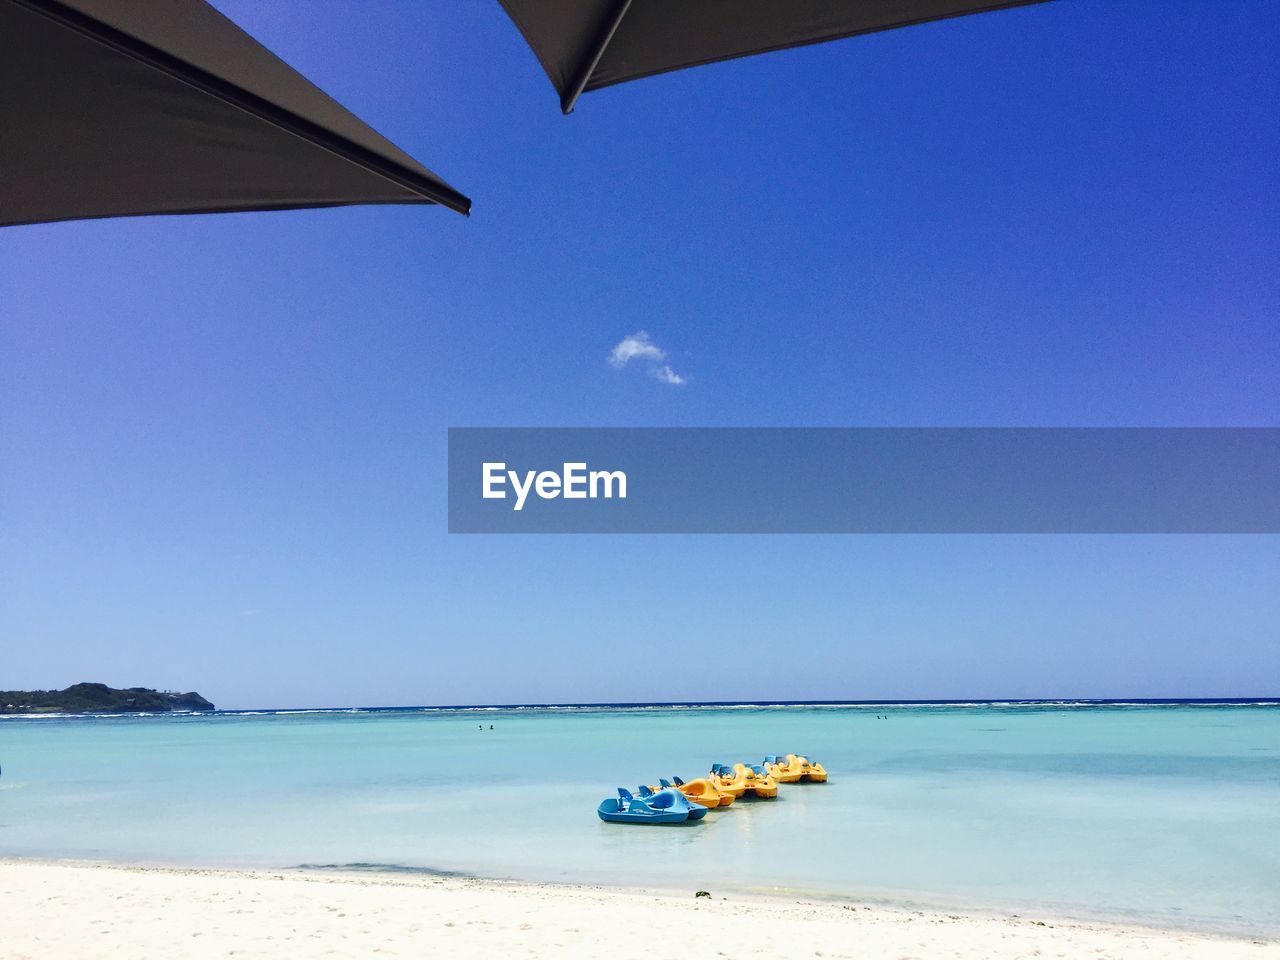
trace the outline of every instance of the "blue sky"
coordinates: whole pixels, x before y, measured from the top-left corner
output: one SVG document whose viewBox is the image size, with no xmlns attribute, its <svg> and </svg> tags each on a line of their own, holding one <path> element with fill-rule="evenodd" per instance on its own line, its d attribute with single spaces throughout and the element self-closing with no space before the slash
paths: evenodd
<svg viewBox="0 0 1280 960">
<path fill-rule="evenodd" d="M 1280 542 L 1274 537 L 451 537 L 445 533 L 445 429 L 470 425 L 1266 425 L 1280 425 L 1280 128 L 1276 50 L 1280 11 L 1249 2 L 1056 2 L 691 70 L 585 95 L 570 119 L 498 4 L 217 1 L 221 10 L 476 202 L 469 220 L 435 207 L 392 207 L 71 223 L 0 230 L 0 632 L 6 652 L 2 687 L 60 686 L 80 680 L 199 689 L 224 707 L 571 700 L 1276 694 L 1280 677 Z M 686 383 L 663 383 L 640 364 L 610 365 L 610 350 L 643 329 Z"/>
</svg>

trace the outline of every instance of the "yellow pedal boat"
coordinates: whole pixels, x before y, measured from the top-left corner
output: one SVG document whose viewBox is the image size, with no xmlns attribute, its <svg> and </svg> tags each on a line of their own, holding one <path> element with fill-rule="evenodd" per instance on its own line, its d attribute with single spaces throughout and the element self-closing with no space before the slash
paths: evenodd
<svg viewBox="0 0 1280 960">
<path fill-rule="evenodd" d="M 787 766 L 800 769 L 802 773 L 801 779 L 812 782 L 827 782 L 827 772 L 822 765 L 803 756 L 798 756 L 794 754 L 787 754 Z"/>
<path fill-rule="evenodd" d="M 736 798 L 742 797 L 747 788 L 747 779 L 734 768 L 718 763 L 713 765 L 707 778 L 715 788 L 722 793 L 729 794 Z"/>
<path fill-rule="evenodd" d="M 686 782 L 675 776 L 672 782 L 663 779 L 659 781 L 662 787 L 673 787 L 678 790 L 690 801 L 708 808 L 714 808 L 733 804 L 735 797 L 731 794 L 721 793 L 708 778 L 700 778 Z"/>
<path fill-rule="evenodd" d="M 745 793 L 749 793 L 759 799 L 777 799 L 778 787 L 777 782 L 762 765 L 754 765 L 750 766 L 737 762 L 734 766 L 735 773 L 743 779 L 745 786 Z"/>
<path fill-rule="evenodd" d="M 788 764 L 787 758 L 779 756 L 765 756 L 763 764 L 765 769 L 778 783 L 794 783 L 799 781 L 804 774 L 799 766 L 793 767 Z"/>
</svg>

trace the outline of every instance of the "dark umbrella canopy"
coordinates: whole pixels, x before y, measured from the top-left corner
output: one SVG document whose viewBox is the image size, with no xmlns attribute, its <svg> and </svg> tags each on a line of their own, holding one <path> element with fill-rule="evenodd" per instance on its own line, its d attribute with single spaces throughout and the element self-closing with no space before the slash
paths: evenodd
<svg viewBox="0 0 1280 960">
<path fill-rule="evenodd" d="M 470 201 L 334 101 L 203 0 L 0 0 L 0 225 L 144 214 L 244 211 L 375 203 L 438 203 L 466 214 Z"/>
<path fill-rule="evenodd" d="M 529 43 L 561 97 L 562 112 L 570 113 L 581 93 L 640 78 L 702 64 L 970 14 L 1035 3 L 1043 0 L 501 0 L 504 8 Z"/>
</svg>

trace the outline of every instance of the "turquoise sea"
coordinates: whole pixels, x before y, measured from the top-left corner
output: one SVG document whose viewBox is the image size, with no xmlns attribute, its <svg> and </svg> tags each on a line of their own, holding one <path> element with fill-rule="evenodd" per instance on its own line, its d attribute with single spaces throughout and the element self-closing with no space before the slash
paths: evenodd
<svg viewBox="0 0 1280 960">
<path fill-rule="evenodd" d="M 784 892 L 959 909 L 1114 919 L 1269 936 L 1280 935 L 1280 703 L 1247 704 L 1002 704 L 580 708 L 563 707 L 248 712 L 169 716 L 0 718 L 0 855 L 245 866 L 356 865 L 514 878 L 729 891 Z M 674 774 L 697 777 L 710 763 L 791 751 L 807 752 L 827 765 L 829 784 L 785 786 L 777 803 L 740 801 L 689 827 L 618 827 L 597 821 L 594 807 L 615 788 Z"/>
</svg>

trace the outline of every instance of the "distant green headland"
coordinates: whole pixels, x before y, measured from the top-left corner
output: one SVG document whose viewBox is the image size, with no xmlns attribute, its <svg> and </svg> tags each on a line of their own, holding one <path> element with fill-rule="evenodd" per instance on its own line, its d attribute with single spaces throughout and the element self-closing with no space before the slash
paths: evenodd
<svg viewBox="0 0 1280 960">
<path fill-rule="evenodd" d="M 216 706 L 196 692 L 181 693 L 143 688 L 116 689 L 100 683 L 78 683 L 60 691 L 0 691 L 0 714 L 166 712 L 196 710 L 214 710 Z"/>
</svg>

